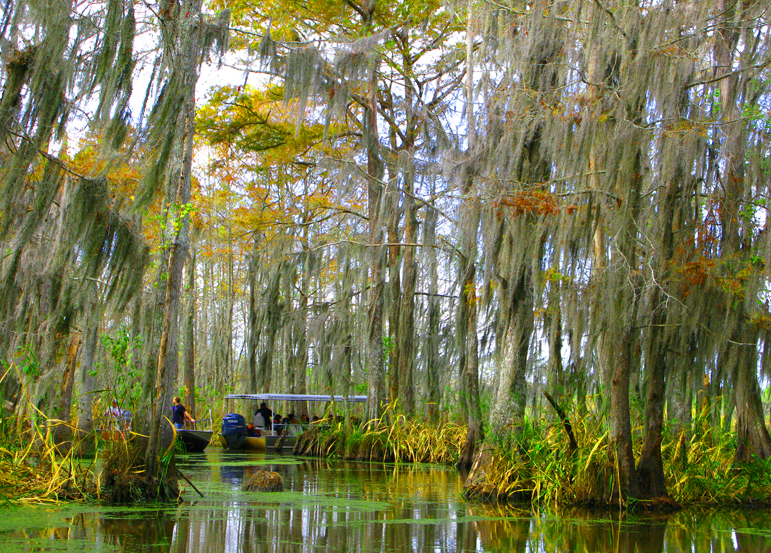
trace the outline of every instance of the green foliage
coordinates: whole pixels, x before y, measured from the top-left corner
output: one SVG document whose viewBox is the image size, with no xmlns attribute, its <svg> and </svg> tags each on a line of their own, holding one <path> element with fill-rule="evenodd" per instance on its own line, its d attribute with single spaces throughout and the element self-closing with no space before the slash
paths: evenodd
<svg viewBox="0 0 771 553">
<path fill-rule="evenodd" d="M 16 365 L 23 374 L 33 379 L 38 377 L 40 372 L 39 361 L 35 352 L 29 345 L 21 345 L 13 357 L 16 359 Z"/>
<path fill-rule="evenodd" d="M 608 457 L 609 434 L 606 422 L 587 415 L 570 420 L 580 448 L 571 452 L 561 422 L 542 418 L 529 420 L 522 427 L 522 434 L 516 447 L 495 448 L 484 480 L 475 483 L 468 491 L 470 497 L 523 501 L 551 510 L 568 506 L 607 504 L 618 504 L 618 467 Z M 672 501 L 682 505 L 705 504 L 740 504 L 749 503 L 768 504 L 771 500 L 771 462 L 758 459 L 747 465 L 735 466 L 734 461 L 735 446 L 733 433 L 714 433 L 709 423 L 710 410 L 706 407 L 694 421 L 690 433 L 672 435 L 665 429 L 662 446 L 666 482 Z M 635 457 L 639 459 L 642 442 L 637 440 Z M 644 506 L 646 501 L 637 501 L 632 503 Z"/>
<path fill-rule="evenodd" d="M 141 400 L 142 375 L 140 368 L 136 366 L 133 360 L 135 355 L 140 352 L 143 342 L 141 336 L 131 337 L 131 331 L 124 327 L 117 330 L 114 336 L 103 334 L 101 338 L 101 342 L 107 350 L 112 362 L 112 367 L 106 376 L 110 388 L 119 399 L 122 407 L 134 410 Z"/>
</svg>

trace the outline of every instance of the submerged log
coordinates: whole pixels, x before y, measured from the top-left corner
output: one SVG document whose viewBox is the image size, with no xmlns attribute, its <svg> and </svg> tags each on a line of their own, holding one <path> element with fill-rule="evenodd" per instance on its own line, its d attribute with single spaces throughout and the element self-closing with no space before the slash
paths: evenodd
<svg viewBox="0 0 771 553">
<path fill-rule="evenodd" d="M 244 487 L 244 491 L 278 492 L 283 491 L 283 481 L 281 475 L 276 472 L 259 470 L 250 477 Z"/>
</svg>

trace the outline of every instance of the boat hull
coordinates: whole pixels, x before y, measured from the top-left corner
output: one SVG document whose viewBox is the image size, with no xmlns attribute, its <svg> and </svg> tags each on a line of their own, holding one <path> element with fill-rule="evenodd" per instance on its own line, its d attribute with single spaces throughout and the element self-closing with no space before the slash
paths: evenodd
<svg viewBox="0 0 771 553">
<path fill-rule="evenodd" d="M 275 449 L 275 445 L 281 436 L 275 435 L 265 436 L 266 443 L 266 447 L 271 450 Z M 283 443 L 283 448 L 289 450 L 293 449 L 295 445 L 297 438 L 296 436 L 286 436 Z"/>
<path fill-rule="evenodd" d="M 249 436 L 243 435 L 235 439 L 231 436 L 227 437 L 220 433 L 218 436 L 223 449 L 237 450 L 266 451 L 266 437 Z"/>
<path fill-rule="evenodd" d="M 129 431 L 117 430 L 102 429 L 98 429 L 97 431 L 102 439 L 106 441 L 125 441 L 131 438 L 131 434 Z"/>
<path fill-rule="evenodd" d="M 177 435 L 184 445 L 185 449 L 188 453 L 196 453 L 203 452 L 204 450 L 210 443 L 213 433 L 212 431 L 199 430 L 178 430 Z"/>
</svg>

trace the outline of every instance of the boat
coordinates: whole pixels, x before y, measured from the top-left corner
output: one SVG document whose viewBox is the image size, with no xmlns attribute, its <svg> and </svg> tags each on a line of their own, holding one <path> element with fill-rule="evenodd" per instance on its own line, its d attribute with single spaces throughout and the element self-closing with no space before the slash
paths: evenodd
<svg viewBox="0 0 771 553">
<path fill-rule="evenodd" d="M 245 420 L 243 416 L 237 413 L 228 413 L 223 418 L 221 431 L 218 435 L 221 444 L 225 449 L 266 451 L 266 441 L 264 436 L 260 433 L 248 428 Z"/>
<path fill-rule="evenodd" d="M 198 453 L 203 452 L 210 442 L 213 434 L 211 410 L 206 418 L 198 420 L 193 423 L 185 422 L 183 429 L 176 430 L 177 436 L 183 444 L 187 453 Z"/>
<path fill-rule="evenodd" d="M 309 423 L 290 422 L 286 423 L 277 423 L 273 421 L 266 427 L 263 415 L 255 414 L 250 425 L 246 423 L 246 419 L 238 413 L 230 413 L 223 417 L 222 431 L 218 435 L 223 448 L 240 450 L 275 451 L 293 448 L 299 435 L 309 428 Z M 233 400 L 250 400 L 256 402 L 277 402 L 281 401 L 298 402 L 315 402 L 362 403 L 367 401 L 367 396 L 348 396 L 293 394 L 265 393 L 261 394 L 229 394 L 225 396 L 226 402 Z"/>
<path fill-rule="evenodd" d="M 131 411 L 125 410 L 120 410 L 120 414 L 112 415 L 105 413 L 96 419 L 95 430 L 97 436 L 106 441 L 126 441 L 132 438 L 134 433 L 132 431 L 133 420 Z"/>
</svg>

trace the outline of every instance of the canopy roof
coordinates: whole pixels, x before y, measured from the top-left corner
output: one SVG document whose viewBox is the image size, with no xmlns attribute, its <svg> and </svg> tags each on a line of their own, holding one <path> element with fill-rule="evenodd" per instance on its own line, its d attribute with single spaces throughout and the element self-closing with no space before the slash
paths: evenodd
<svg viewBox="0 0 771 553">
<path fill-rule="evenodd" d="M 232 399 L 240 399 L 264 401 L 328 401 L 343 402 L 347 400 L 343 396 L 321 395 L 278 394 L 274 393 L 267 393 L 263 394 L 229 394 L 225 396 L 225 400 Z M 367 402 L 367 396 L 348 396 L 347 402 Z"/>
</svg>

